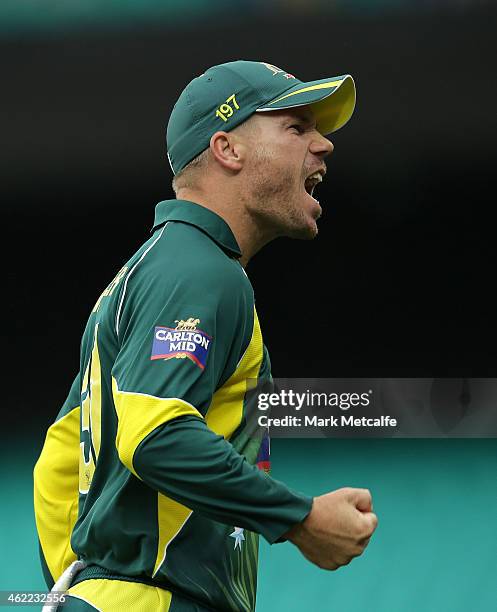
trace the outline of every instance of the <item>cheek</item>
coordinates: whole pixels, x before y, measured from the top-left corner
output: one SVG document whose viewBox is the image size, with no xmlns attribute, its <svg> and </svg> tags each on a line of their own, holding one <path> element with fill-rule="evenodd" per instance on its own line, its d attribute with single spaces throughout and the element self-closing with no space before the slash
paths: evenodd
<svg viewBox="0 0 497 612">
<path fill-rule="evenodd" d="M 282 201 L 278 206 L 287 209 L 297 206 L 293 201 L 297 195 L 297 191 L 303 189 L 302 180 L 303 173 L 301 151 L 295 152 L 295 143 L 292 142 L 277 146 L 259 146 L 251 162 L 248 180 L 249 189 L 255 196 L 275 198 Z"/>
<path fill-rule="evenodd" d="M 273 159 L 274 166 L 278 168 L 278 172 L 280 176 L 285 177 L 286 182 L 294 185 L 301 182 L 302 174 L 302 164 L 301 159 L 297 157 L 291 149 L 289 149 Z"/>
</svg>

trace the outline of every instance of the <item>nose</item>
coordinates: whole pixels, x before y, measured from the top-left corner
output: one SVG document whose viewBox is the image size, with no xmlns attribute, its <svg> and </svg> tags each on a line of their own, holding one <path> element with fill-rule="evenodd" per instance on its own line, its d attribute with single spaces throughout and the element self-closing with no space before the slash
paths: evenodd
<svg viewBox="0 0 497 612">
<path fill-rule="evenodd" d="M 322 158 L 326 157 L 332 153 L 334 149 L 333 143 L 327 138 L 318 132 L 316 130 L 315 135 L 310 144 L 310 152 Z"/>
</svg>

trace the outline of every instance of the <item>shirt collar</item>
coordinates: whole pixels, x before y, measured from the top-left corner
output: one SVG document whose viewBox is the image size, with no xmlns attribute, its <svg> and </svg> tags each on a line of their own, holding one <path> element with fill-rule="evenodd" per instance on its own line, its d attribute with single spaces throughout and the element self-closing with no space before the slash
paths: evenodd
<svg viewBox="0 0 497 612">
<path fill-rule="evenodd" d="M 238 244 L 228 224 L 217 214 L 201 205 L 185 200 L 166 200 L 158 203 L 155 210 L 155 216 L 153 230 L 162 225 L 168 221 L 178 221 L 190 224 L 198 228 L 207 234 L 226 251 L 237 258 L 241 257 L 241 252 Z"/>
</svg>

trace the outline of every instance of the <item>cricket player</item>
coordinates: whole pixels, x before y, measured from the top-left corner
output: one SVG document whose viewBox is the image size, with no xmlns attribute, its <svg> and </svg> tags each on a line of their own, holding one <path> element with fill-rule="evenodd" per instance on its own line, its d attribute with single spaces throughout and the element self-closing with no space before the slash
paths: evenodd
<svg viewBox="0 0 497 612">
<path fill-rule="evenodd" d="M 326 173 L 325 159 L 334 148 L 325 136 L 346 124 L 355 106 L 355 85 L 349 74 L 306 83 L 282 69 L 263 62 L 237 61 L 212 67 L 187 85 L 173 108 L 167 128 L 167 154 L 174 175 L 173 186 L 177 199 L 158 203 L 150 237 L 122 267 L 94 305 L 82 339 L 80 370 L 54 424 L 50 427 L 34 473 L 34 502 L 42 562 L 48 587 L 69 588 L 64 610 L 204 612 L 255 611 L 258 544 L 259 533 L 270 543 L 290 541 L 314 564 L 333 571 L 362 553 L 377 525 L 369 490 L 343 488 L 312 499 L 269 477 L 269 442 L 266 432 L 255 425 L 248 389 L 271 378 L 269 361 L 255 307 L 253 290 L 244 269 L 251 256 L 279 235 L 310 240 L 316 236 L 321 207 L 312 194 Z"/>
</svg>

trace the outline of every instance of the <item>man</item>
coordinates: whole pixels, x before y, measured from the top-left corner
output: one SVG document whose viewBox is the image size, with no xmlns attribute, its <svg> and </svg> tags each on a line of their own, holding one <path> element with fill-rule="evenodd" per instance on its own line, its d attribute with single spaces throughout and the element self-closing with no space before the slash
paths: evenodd
<svg viewBox="0 0 497 612">
<path fill-rule="evenodd" d="M 324 159 L 334 148 L 324 136 L 342 126 L 354 111 L 355 87 L 350 75 L 306 83 L 268 63 L 239 61 L 212 67 L 185 88 L 172 111 L 167 130 L 168 157 L 174 174 L 173 187 L 178 199 L 158 204 L 152 235 L 119 272 L 96 303 L 84 333 L 81 350 L 81 370 L 54 425 L 49 430 L 44 448 L 35 470 L 35 512 L 45 573 L 49 586 L 65 571 L 72 580 L 66 610 L 254 611 L 255 607 L 258 533 L 272 543 L 290 539 L 314 564 L 332 571 L 363 552 L 377 524 L 368 490 L 344 488 L 313 499 L 289 489 L 256 466 L 267 468 L 269 444 L 264 432 L 254 425 L 248 391 L 254 381 L 270 380 L 270 366 L 255 309 L 253 291 L 243 268 L 260 247 L 279 236 L 314 238 L 321 209 L 312 192 L 326 172 Z M 79 557 L 78 575 L 66 568 Z"/>
</svg>

